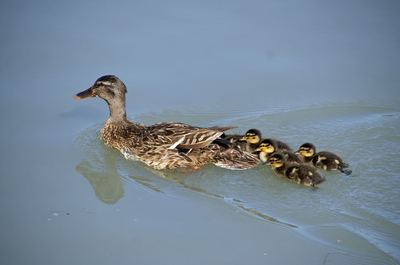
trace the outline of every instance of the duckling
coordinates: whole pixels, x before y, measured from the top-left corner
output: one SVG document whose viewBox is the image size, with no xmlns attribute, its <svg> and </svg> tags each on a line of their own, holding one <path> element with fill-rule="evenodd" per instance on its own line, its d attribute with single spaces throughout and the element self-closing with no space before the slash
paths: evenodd
<svg viewBox="0 0 400 265">
<path fill-rule="evenodd" d="M 314 187 L 324 181 L 324 177 L 319 174 L 314 167 L 306 164 L 292 163 L 285 160 L 285 156 L 279 152 L 274 152 L 268 159 L 271 166 L 275 173 L 279 175 L 287 178 L 296 182 L 296 183 Z"/>
<path fill-rule="evenodd" d="M 226 131 L 236 127 L 216 127 L 204 128 L 178 122 L 164 122 L 148 126 L 129 120 L 126 115 L 125 96 L 127 89 L 124 83 L 117 77 L 113 75 L 99 77 L 91 87 L 75 95 L 75 99 L 82 99 L 96 97 L 102 98 L 108 104 L 109 110 L 109 117 L 101 131 L 101 137 L 105 144 L 119 151 L 124 155 L 126 159 L 138 160 L 157 170 L 182 168 L 197 169 L 206 164 L 210 163 L 224 168 L 240 170 L 251 168 L 259 164 L 259 160 L 256 155 L 245 153 L 242 151 L 217 142 L 222 142 L 220 136 Z"/>
<path fill-rule="evenodd" d="M 285 160 L 284 156 L 283 154 L 279 152 L 276 152 L 268 157 L 268 161 L 271 166 L 273 170 L 276 174 L 281 176 L 285 176 L 285 173 L 286 169 L 289 165 Z"/>
<path fill-rule="evenodd" d="M 343 159 L 337 155 L 331 152 L 326 151 L 322 151 L 317 153 L 315 145 L 308 143 L 304 143 L 299 149 L 296 153 L 300 154 L 304 159 L 304 161 L 312 164 L 316 167 L 325 170 L 329 171 L 333 170 L 337 170 L 349 176 L 352 172 L 350 169 L 346 169 L 350 166 L 342 160 Z"/>
<path fill-rule="evenodd" d="M 292 152 L 290 147 L 285 143 L 274 139 L 268 138 L 262 140 L 259 145 L 259 146 L 253 151 L 258 152 L 260 160 L 265 163 L 267 162 L 269 156 L 275 152 L 280 152 L 284 153 L 288 161 L 301 163 L 303 161 L 297 155 Z"/>
<path fill-rule="evenodd" d="M 229 141 L 234 144 L 235 147 L 243 151 L 250 153 L 254 153 L 255 149 L 257 148 L 261 141 L 261 134 L 260 130 L 256 129 L 250 129 L 243 135 L 239 137 L 237 136 L 239 135 L 232 135 L 227 138 L 231 140 Z"/>
<path fill-rule="evenodd" d="M 306 186 L 314 187 L 324 181 L 324 177 L 317 172 L 316 168 L 310 165 L 304 164 L 293 164 L 289 166 L 288 166 L 285 171 L 285 175 L 287 178 L 292 180 L 299 184 L 302 184 Z"/>
</svg>

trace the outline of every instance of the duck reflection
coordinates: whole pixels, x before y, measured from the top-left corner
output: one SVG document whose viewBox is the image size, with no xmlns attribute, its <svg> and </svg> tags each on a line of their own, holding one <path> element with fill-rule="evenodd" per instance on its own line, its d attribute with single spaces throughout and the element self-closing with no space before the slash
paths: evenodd
<svg viewBox="0 0 400 265">
<path fill-rule="evenodd" d="M 77 138 L 76 143 L 83 152 L 85 159 L 76 166 L 76 171 L 87 179 L 91 185 L 98 199 L 103 202 L 109 204 L 114 204 L 120 200 L 124 195 L 124 181 L 134 181 L 142 186 L 157 192 L 163 192 L 158 186 L 160 179 L 166 179 L 184 185 L 185 178 L 193 172 L 172 170 L 160 171 L 138 165 L 137 162 L 126 160 L 120 157 L 118 153 L 103 145 L 99 139 L 98 130 L 98 126 L 94 126 L 93 128 L 89 128 L 85 131 Z"/>
<path fill-rule="evenodd" d="M 87 179 L 93 188 L 98 199 L 105 203 L 110 204 L 114 204 L 123 197 L 124 193 L 121 177 L 118 173 L 116 166 L 116 162 L 114 158 L 110 156 L 105 156 L 102 161 L 91 161 L 85 160 L 76 166 L 76 170 L 83 176 Z"/>
</svg>

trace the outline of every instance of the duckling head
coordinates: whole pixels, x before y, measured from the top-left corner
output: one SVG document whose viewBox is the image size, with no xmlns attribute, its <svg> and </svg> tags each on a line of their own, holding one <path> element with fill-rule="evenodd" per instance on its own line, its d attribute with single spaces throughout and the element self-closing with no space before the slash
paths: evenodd
<svg viewBox="0 0 400 265">
<path fill-rule="evenodd" d="M 125 84 L 117 77 L 113 75 L 106 75 L 97 79 L 93 85 L 89 88 L 77 94 L 76 94 L 75 98 L 79 100 L 91 97 L 99 97 L 103 99 L 110 104 L 117 100 L 125 100 L 125 94 L 127 91 Z"/>
<path fill-rule="evenodd" d="M 256 148 L 254 152 L 258 152 L 259 159 L 263 162 L 266 163 L 268 163 L 268 156 L 269 156 L 276 150 L 275 146 L 272 141 L 269 140 L 271 139 L 264 139 L 264 140 L 260 142 L 259 146 Z"/>
<path fill-rule="evenodd" d="M 276 151 L 276 147 L 272 140 L 270 139 L 265 139 L 261 141 L 258 147 L 255 151 L 258 151 L 266 154 L 269 155 Z"/>
<path fill-rule="evenodd" d="M 283 154 L 279 153 L 273 153 L 268 159 L 268 161 L 272 168 L 279 168 L 283 166 L 284 166 L 285 160 Z"/>
<path fill-rule="evenodd" d="M 255 144 L 259 144 L 261 140 L 261 132 L 257 129 L 251 129 L 246 132 L 246 134 L 239 140 L 244 141 L 248 142 L 246 143 Z"/>
<path fill-rule="evenodd" d="M 295 153 L 297 153 L 306 158 L 310 158 L 311 157 L 315 154 L 316 150 L 315 146 L 313 144 L 309 143 L 304 143 L 304 144 L 300 146 L 298 151 Z"/>
</svg>

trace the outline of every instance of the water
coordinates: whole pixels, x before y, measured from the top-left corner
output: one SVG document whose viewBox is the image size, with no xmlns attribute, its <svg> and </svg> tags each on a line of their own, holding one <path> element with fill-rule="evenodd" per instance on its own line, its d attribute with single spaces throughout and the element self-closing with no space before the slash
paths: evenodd
<svg viewBox="0 0 400 265">
<path fill-rule="evenodd" d="M 267 166 L 247 171 L 229 171 L 212 167 L 190 174 L 166 174 L 161 176 L 175 181 L 186 188 L 222 199 L 229 205 L 247 212 L 255 217 L 295 227 L 307 236 L 315 237 L 327 243 L 343 245 L 352 248 L 369 249 L 371 244 L 389 255 L 399 259 L 398 244 L 400 207 L 396 202 L 399 198 L 399 167 L 397 155 L 400 149 L 398 132 L 400 128 L 400 112 L 395 108 L 352 104 L 350 105 L 315 107 L 267 113 L 265 111 L 237 114 L 229 114 L 182 111 L 170 113 L 144 115 L 137 118 L 142 122 L 156 122 L 160 119 L 169 120 L 170 115 L 195 124 L 202 124 L 204 116 L 213 121 L 202 125 L 227 124 L 242 124 L 246 128 L 258 127 L 269 136 L 278 137 L 293 146 L 299 146 L 306 141 L 311 141 L 324 150 L 333 150 L 340 153 L 351 165 L 353 172 L 351 177 L 331 172 L 326 172 L 327 181 L 317 190 L 309 189 L 293 184 L 275 176 Z M 121 161 L 121 173 L 127 179 L 132 179 L 157 191 L 162 191 L 164 184 L 160 184 L 158 179 L 135 178 L 137 170 L 131 162 Z M 96 142 L 95 146 L 87 146 L 88 157 L 93 156 L 93 150 L 102 145 L 96 137 L 99 127 L 95 126 L 82 134 L 87 136 L 91 135 L 92 141 L 83 138 L 82 142 Z M 107 194 L 97 195 L 100 199 L 107 203 Z M 87 169 L 81 168 L 80 172 L 84 175 L 88 173 Z M 116 185 L 107 185 L 109 190 Z M 103 166 L 104 161 L 100 161 L 99 166 Z M 86 176 L 92 184 L 91 176 Z M 122 194 L 113 199 L 120 199 Z M 279 124 L 284 120 L 284 125 Z M 360 241 L 355 244 L 354 240 Z"/>
<path fill-rule="evenodd" d="M 88 2 L 28 3 L 4 1 L 0 4 L 2 43 L 0 68 L 2 98 L 0 113 L 3 123 L 0 133 L 1 158 L 0 201 L 1 264 L 186 264 L 261 264 L 400 264 L 400 165 L 398 157 L 400 150 L 399 33 L 398 2 L 375 3 L 363 1 L 324 3 L 314 1 L 190 2 Z M 338 152 L 351 165 L 353 175 L 326 173 L 327 180 L 317 189 L 306 188 L 276 177 L 267 166 L 245 171 L 230 171 L 210 166 L 195 172 L 159 172 L 151 170 L 139 163 L 125 160 L 121 154 L 104 146 L 97 135 L 107 115 L 106 104 L 97 99 L 76 102 L 71 98 L 74 94 L 88 87 L 102 74 L 117 74 L 128 86 L 127 111 L 130 118 L 148 124 L 163 121 L 179 121 L 201 126 L 238 125 L 232 132 L 242 133 L 249 128 L 258 128 L 267 136 L 279 138 L 295 147 L 305 142 L 313 142 L 318 148 Z"/>
</svg>

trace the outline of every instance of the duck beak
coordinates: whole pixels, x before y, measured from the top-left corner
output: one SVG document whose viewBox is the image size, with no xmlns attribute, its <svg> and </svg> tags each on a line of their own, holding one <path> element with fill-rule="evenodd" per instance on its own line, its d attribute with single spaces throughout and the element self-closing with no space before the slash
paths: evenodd
<svg viewBox="0 0 400 265">
<path fill-rule="evenodd" d="M 254 151 L 259 152 L 261 152 L 261 147 L 259 147 L 254 150 Z"/>
<path fill-rule="evenodd" d="M 94 90 L 93 87 L 90 87 L 90 88 L 81 92 L 77 94 L 76 94 L 74 98 L 77 100 L 85 99 L 86 98 L 91 97 L 95 97 L 96 95 Z"/>
<path fill-rule="evenodd" d="M 247 139 L 244 135 L 243 137 L 238 140 L 240 141 L 247 141 Z"/>
</svg>

